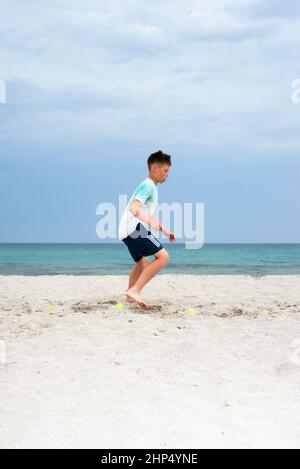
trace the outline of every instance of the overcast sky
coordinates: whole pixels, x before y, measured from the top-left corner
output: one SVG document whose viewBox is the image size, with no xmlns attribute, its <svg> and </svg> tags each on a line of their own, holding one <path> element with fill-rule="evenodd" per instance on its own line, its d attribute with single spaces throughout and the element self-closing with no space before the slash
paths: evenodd
<svg viewBox="0 0 300 469">
<path fill-rule="evenodd" d="M 300 76 L 300 2 L 272 0 L 150 0 L 112 0 L 108 1 L 84 0 L 0 0 L 0 79 L 6 80 L 7 102 L 0 105 L 0 242 L 96 242 L 96 207 L 101 202 L 117 202 L 119 194 L 130 194 L 147 174 L 145 162 L 150 153 L 160 149 L 172 155 L 173 167 L 168 183 L 158 189 L 160 202 L 205 202 L 206 242 L 300 242 L 300 106 L 292 102 L 292 82 Z"/>
</svg>

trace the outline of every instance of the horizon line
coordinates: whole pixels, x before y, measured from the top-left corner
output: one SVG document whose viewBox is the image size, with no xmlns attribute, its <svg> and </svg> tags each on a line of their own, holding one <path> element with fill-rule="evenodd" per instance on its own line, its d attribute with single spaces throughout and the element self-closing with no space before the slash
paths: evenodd
<svg viewBox="0 0 300 469">
<path fill-rule="evenodd" d="M 122 241 L 106 242 L 62 242 L 48 241 L 18 242 L 7 242 L 3 241 L 5 242 L 0 242 L 0 245 L 34 245 L 38 244 L 45 245 L 101 245 L 111 245 L 120 244 L 121 246 Z M 300 245 L 300 242 L 208 242 L 203 244 L 203 246 L 208 245 Z M 174 243 L 169 245 L 174 246 L 184 245 L 192 241 L 187 241 L 183 242 Z"/>
</svg>

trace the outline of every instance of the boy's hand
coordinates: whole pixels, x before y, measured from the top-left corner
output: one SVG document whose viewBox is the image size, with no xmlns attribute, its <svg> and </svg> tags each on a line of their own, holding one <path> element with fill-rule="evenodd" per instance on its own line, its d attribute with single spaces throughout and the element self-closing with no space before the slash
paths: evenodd
<svg viewBox="0 0 300 469">
<path fill-rule="evenodd" d="M 171 242 L 176 242 L 176 238 L 174 233 L 170 232 L 169 237 L 170 242 L 173 243 Z"/>
<path fill-rule="evenodd" d="M 171 243 L 174 242 L 176 242 L 176 238 L 174 233 L 167 230 L 165 230 L 163 231 L 166 236 L 168 236 L 169 239 Z"/>
<path fill-rule="evenodd" d="M 176 241 L 176 238 L 174 233 L 169 231 L 170 230 L 165 229 L 160 223 L 159 225 L 159 231 L 166 235 L 169 239 L 171 243 Z"/>
</svg>

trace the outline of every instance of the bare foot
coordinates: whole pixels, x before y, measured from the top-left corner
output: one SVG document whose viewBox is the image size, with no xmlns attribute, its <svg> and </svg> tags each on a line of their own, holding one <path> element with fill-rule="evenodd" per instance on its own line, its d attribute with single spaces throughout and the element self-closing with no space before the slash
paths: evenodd
<svg viewBox="0 0 300 469">
<path fill-rule="evenodd" d="M 128 297 L 127 296 L 127 291 L 128 291 L 127 289 L 125 294 L 126 298 L 126 301 L 130 303 L 132 303 L 136 301 Z"/>
<path fill-rule="evenodd" d="M 140 295 L 137 291 L 132 288 L 126 291 L 126 297 L 127 297 L 129 301 L 135 301 L 140 307 L 144 309 L 148 309 L 148 305 L 143 301 Z"/>
</svg>

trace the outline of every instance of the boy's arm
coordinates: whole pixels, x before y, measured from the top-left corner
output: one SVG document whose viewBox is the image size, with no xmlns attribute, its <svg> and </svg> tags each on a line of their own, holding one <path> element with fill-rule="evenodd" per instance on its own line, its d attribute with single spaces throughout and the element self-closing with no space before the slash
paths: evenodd
<svg viewBox="0 0 300 469">
<path fill-rule="evenodd" d="M 159 219 L 157 218 L 155 214 L 154 213 L 151 217 L 151 218 L 154 222 L 159 228 L 158 227 L 157 231 L 161 231 L 163 233 L 167 236 L 169 237 L 170 231 L 163 227 L 162 223 L 161 225 Z"/>
<path fill-rule="evenodd" d="M 132 204 L 130 210 L 133 215 L 140 220 L 146 223 L 150 226 L 156 231 L 160 231 L 166 235 L 167 236 L 168 236 L 171 242 L 176 241 L 175 235 L 161 225 L 159 220 L 154 213 L 150 218 L 142 209 L 141 207 L 141 203 L 142 202 L 137 199 L 135 199 Z"/>
<path fill-rule="evenodd" d="M 159 230 L 157 231 L 160 231 L 168 237 L 171 242 L 175 242 L 176 240 L 176 238 L 173 232 L 172 232 L 167 229 L 161 224 L 160 223 L 159 219 L 157 218 L 155 214 L 153 214 L 151 218 L 155 223 L 159 225 Z"/>
<path fill-rule="evenodd" d="M 154 230 L 159 231 L 159 222 L 155 221 L 153 218 L 148 216 L 143 210 L 141 201 L 135 198 L 131 205 L 130 210 L 133 215 L 140 220 L 145 223 L 152 227 Z"/>
</svg>

